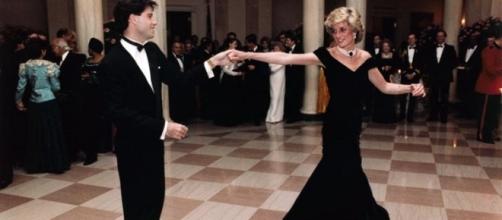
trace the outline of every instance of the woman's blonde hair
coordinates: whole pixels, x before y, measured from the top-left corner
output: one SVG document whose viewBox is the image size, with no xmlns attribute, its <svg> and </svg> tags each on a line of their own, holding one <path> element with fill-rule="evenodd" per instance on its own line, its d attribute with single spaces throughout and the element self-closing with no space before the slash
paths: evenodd
<svg viewBox="0 0 502 220">
<path fill-rule="evenodd" d="M 364 29 L 361 20 L 361 16 L 358 11 L 351 7 L 339 7 L 330 12 L 326 19 L 324 23 L 326 29 L 329 34 L 333 33 L 333 26 L 337 23 L 346 21 L 352 29 L 356 34 L 355 44 L 359 42 L 363 39 L 364 35 Z"/>
</svg>

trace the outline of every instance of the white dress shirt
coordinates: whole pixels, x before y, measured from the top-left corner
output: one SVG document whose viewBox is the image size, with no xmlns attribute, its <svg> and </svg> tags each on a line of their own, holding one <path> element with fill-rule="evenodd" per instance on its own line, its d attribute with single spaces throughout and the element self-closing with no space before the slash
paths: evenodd
<svg viewBox="0 0 502 220">
<path fill-rule="evenodd" d="M 61 60 L 59 63 L 59 65 L 60 67 L 68 55 L 70 51 L 67 51 L 62 55 Z"/>
<path fill-rule="evenodd" d="M 180 71 L 183 72 L 184 72 L 184 67 L 183 60 L 180 58 L 174 53 L 173 54 L 173 55 L 176 59 L 180 67 Z"/>
<path fill-rule="evenodd" d="M 463 60 L 467 63 L 477 48 L 477 45 L 476 45 L 472 48 L 467 49 L 465 57 L 465 60 Z"/>
<path fill-rule="evenodd" d="M 138 51 L 137 46 L 133 45 L 122 39 L 120 41 L 122 45 L 126 50 L 133 58 L 145 77 L 152 90 L 152 92 L 155 92 L 153 88 L 150 71 L 148 58 L 145 49 Z M 213 72 L 211 67 L 207 61 L 204 62 L 204 67 L 207 73 L 209 79 L 214 77 L 214 72 Z M 165 121 L 164 128 L 162 133 L 160 137 L 161 140 L 164 140 L 167 132 L 168 121 Z M 130 40 L 139 44 L 144 45 L 148 42 L 147 41 L 142 43 L 140 43 L 129 38 L 127 39 Z"/>
<path fill-rule="evenodd" d="M 439 63 L 443 52 L 445 47 L 445 44 L 439 44 L 438 45 L 436 48 L 437 62 Z M 439 45 L 443 45 L 440 47 Z"/>
<path fill-rule="evenodd" d="M 412 65 L 414 56 L 415 50 L 415 46 L 409 46 L 407 50 L 409 51 L 407 51 L 408 53 L 408 59 L 410 65 L 411 63 Z"/>
<path fill-rule="evenodd" d="M 379 49 L 378 47 L 374 49 L 375 56 L 376 55 L 378 55 L 380 51 L 380 47 Z"/>
</svg>

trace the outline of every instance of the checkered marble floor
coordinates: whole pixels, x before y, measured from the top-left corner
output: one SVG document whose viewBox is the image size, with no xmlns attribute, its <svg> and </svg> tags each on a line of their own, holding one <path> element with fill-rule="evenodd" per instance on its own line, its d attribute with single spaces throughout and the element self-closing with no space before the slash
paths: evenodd
<svg viewBox="0 0 502 220">
<path fill-rule="evenodd" d="M 165 203 L 161 219 L 202 219 L 206 220 L 247 219 L 260 220 L 281 219 L 289 209 L 321 157 L 321 126 L 319 122 L 303 122 L 296 124 L 277 124 L 255 127 L 222 128 L 203 123 L 192 124 L 189 137 L 179 142 L 166 142 L 166 182 Z M 453 120 L 447 124 L 419 122 L 411 124 L 384 125 L 380 124 L 366 124 L 361 139 L 363 166 L 370 181 L 374 196 L 389 212 L 393 220 L 433 220 L 438 219 L 461 220 L 502 220 L 502 142 L 497 142 L 494 146 L 475 141 L 476 130 L 474 121 Z M 113 154 L 100 155 L 98 163 L 85 167 L 80 164 L 74 164 L 71 170 L 61 175 L 46 174 L 28 175 L 16 169 L 15 183 L 0 192 L 0 219 L 84 219 L 88 220 L 123 219 L 116 161 Z"/>
</svg>

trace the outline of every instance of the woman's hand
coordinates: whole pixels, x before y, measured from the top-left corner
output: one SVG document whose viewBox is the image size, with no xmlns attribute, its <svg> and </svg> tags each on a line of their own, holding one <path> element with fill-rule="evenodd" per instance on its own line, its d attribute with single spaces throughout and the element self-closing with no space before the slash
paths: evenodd
<svg viewBox="0 0 502 220">
<path fill-rule="evenodd" d="M 411 92 L 413 96 L 416 96 L 425 97 L 426 95 L 423 85 L 424 84 L 419 83 L 417 84 L 411 84 Z"/>
<path fill-rule="evenodd" d="M 237 61 L 243 61 L 249 58 L 247 52 L 244 52 L 236 50 L 231 50 L 229 54 L 229 56 L 230 60 L 234 62 Z"/>
</svg>

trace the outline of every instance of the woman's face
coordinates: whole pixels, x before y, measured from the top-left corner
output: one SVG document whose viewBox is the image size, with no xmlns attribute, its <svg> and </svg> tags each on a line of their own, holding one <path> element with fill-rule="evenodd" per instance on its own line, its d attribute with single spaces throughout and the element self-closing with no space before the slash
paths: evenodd
<svg viewBox="0 0 502 220">
<path fill-rule="evenodd" d="M 388 53 L 391 52 L 391 48 L 389 44 L 390 43 L 383 43 L 382 45 L 382 49 L 384 53 Z"/>
<path fill-rule="evenodd" d="M 333 39 L 335 39 L 337 45 L 342 48 L 346 48 L 352 46 L 355 42 L 355 32 L 352 31 L 352 27 L 349 25 L 347 21 L 342 21 L 344 22 L 335 23 L 333 26 L 333 30 L 332 35 Z"/>
<path fill-rule="evenodd" d="M 237 47 L 237 41 L 232 41 L 234 42 L 229 43 L 229 49 L 236 49 Z"/>
<path fill-rule="evenodd" d="M 262 41 L 261 44 L 262 47 L 268 49 L 269 47 L 268 41 Z"/>
<path fill-rule="evenodd" d="M 282 52 L 281 48 L 278 46 L 274 46 L 273 49 L 274 52 Z"/>
</svg>

